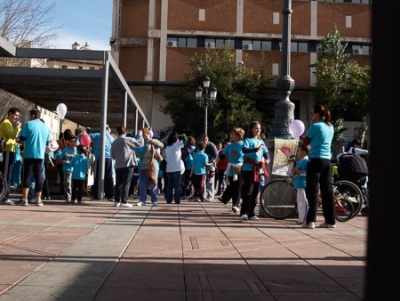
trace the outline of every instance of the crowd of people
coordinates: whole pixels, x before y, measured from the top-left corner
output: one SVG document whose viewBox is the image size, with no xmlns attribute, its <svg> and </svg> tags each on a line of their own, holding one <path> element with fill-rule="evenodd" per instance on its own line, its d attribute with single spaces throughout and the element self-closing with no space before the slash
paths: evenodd
<svg viewBox="0 0 400 301">
<path fill-rule="evenodd" d="M 29 111 L 30 119 L 23 127 L 18 120 L 20 112 L 18 108 L 10 108 L 6 118 L 0 122 L 0 137 L 2 141 L 0 170 L 7 181 L 6 193 L 2 203 L 6 205 L 15 205 L 14 201 L 10 200 L 10 187 L 20 181 L 22 189 L 21 203 L 25 206 L 32 204 L 43 206 L 42 193 L 45 188 L 47 158 L 57 167 L 60 185 L 59 190 L 66 202 L 74 204 L 83 204 L 84 193 L 88 194 L 88 177 L 90 170 L 94 171 L 93 182 L 90 188 L 90 196 L 95 199 L 102 199 L 103 195 L 116 206 L 133 207 L 128 197 L 137 192 L 137 206 L 145 206 L 148 196 L 153 206 L 157 206 L 159 194 L 164 192 L 166 203 L 179 204 L 190 196 L 190 201 L 213 202 L 214 198 L 226 205 L 232 200 L 231 211 L 239 214 L 241 220 L 259 221 L 255 211 L 258 195 L 264 186 L 268 173 L 270 159 L 265 136 L 258 121 L 251 122 L 246 132 L 242 127 L 234 127 L 229 134 L 229 139 L 216 143 L 211 142 L 205 133 L 197 138 L 174 132 L 168 136 L 165 143 L 153 137 L 153 131 L 146 127 L 140 130 L 137 134 L 127 133 L 127 129 L 121 125 L 115 129 L 117 135 L 112 134 L 110 127 L 106 125 L 104 145 L 104 154 L 102 154 L 102 138 L 100 133 L 91 133 L 89 129 L 78 128 L 74 134 L 70 129 L 61 133 L 58 141 L 51 141 L 49 129 L 40 118 L 41 112 L 36 109 Z M 295 175 L 294 186 L 297 192 L 297 202 L 298 224 L 311 229 L 315 228 L 319 195 L 321 196 L 324 221 L 319 227 L 335 228 L 334 201 L 332 195 L 332 161 L 331 147 L 334 131 L 331 121 L 330 111 L 318 104 L 312 108 L 311 115 L 312 122 L 300 143 L 297 152 L 297 163 L 292 173 Z M 359 141 L 355 140 L 343 153 L 351 151 L 358 155 L 368 153 L 360 148 Z M 99 177 L 101 171 L 104 181 L 103 192 L 99 191 Z M 100 164 L 100 157 L 104 155 L 104 170 Z"/>
</svg>

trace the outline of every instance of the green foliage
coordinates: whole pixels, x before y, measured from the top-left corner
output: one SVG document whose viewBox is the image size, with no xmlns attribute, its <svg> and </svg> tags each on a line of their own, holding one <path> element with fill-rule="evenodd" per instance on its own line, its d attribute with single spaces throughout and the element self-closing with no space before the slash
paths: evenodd
<svg viewBox="0 0 400 301">
<path fill-rule="evenodd" d="M 313 72 L 317 78 L 317 85 L 314 95 L 317 102 L 322 104 L 332 112 L 333 119 L 342 119 L 346 106 L 346 97 L 343 91 L 346 87 L 346 81 L 348 65 L 350 61 L 349 55 L 344 52 L 347 45 L 348 44 L 342 45 L 339 33 L 335 25 L 332 34 L 328 34 L 321 42 L 322 50 L 318 57 L 317 63 L 311 65 L 311 67 L 315 68 Z"/>
<path fill-rule="evenodd" d="M 321 42 L 322 50 L 318 57 L 317 63 L 309 65 L 314 68 L 313 72 L 317 78 L 317 86 L 314 94 L 316 103 L 321 103 L 332 112 L 332 123 L 335 129 L 334 141 L 340 141 L 344 140 L 343 133 L 346 129 L 343 125 L 344 115 L 351 102 L 355 102 L 357 109 L 357 113 L 362 117 L 364 125 L 367 118 L 367 114 L 370 101 L 370 70 L 369 66 L 361 67 L 344 52 L 348 43 L 342 43 L 339 32 L 335 26 L 332 33 L 327 35 Z M 347 95 L 350 90 L 350 99 Z"/>
<path fill-rule="evenodd" d="M 273 122 L 267 119 L 273 114 L 273 105 L 267 109 L 263 103 L 267 103 L 267 92 L 266 85 L 272 80 L 264 75 L 264 69 L 266 65 L 264 57 L 260 65 L 260 71 L 256 73 L 251 69 L 247 68 L 245 63 L 236 65 L 235 55 L 227 46 L 222 49 L 209 49 L 203 54 L 193 56 L 189 62 L 189 68 L 184 75 L 184 85 L 183 90 L 165 94 L 167 104 L 161 107 L 161 112 L 170 115 L 174 125 L 174 130 L 199 137 L 204 131 L 204 116 L 205 112 L 202 99 L 200 103 L 195 97 L 196 90 L 201 84 L 207 75 L 211 81 L 210 87 L 218 88 L 217 99 L 214 105 L 208 107 L 208 134 L 212 141 L 221 141 L 229 138 L 228 134 L 233 127 L 239 126 L 246 130 L 250 122 L 257 119 L 265 126 Z"/>
<path fill-rule="evenodd" d="M 352 100 L 356 102 L 355 103 L 357 108 L 357 113 L 363 117 L 363 122 L 365 123 L 367 116 L 367 112 L 369 112 L 370 99 L 371 75 L 371 71 L 370 66 L 361 67 L 357 63 L 353 62 L 349 64 L 349 75 L 350 75 L 348 80 L 352 91 L 351 96 Z"/>
</svg>

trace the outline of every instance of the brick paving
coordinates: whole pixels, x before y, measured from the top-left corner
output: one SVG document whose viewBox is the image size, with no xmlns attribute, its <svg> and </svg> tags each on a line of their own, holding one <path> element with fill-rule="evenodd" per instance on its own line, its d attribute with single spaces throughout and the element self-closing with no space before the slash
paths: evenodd
<svg viewBox="0 0 400 301">
<path fill-rule="evenodd" d="M 242 221 L 224 205 L 218 202 L 202 203 L 182 201 L 181 205 L 167 204 L 161 196 L 159 205 L 127 208 L 114 207 L 112 202 L 91 201 L 85 197 L 85 205 L 66 204 L 63 200 L 44 200 L 44 206 L 0 206 L 0 292 L 0 300 L 75 300 L 139 300 L 188 301 L 207 300 L 229 301 L 242 300 L 363 300 L 366 259 L 367 217 L 360 215 L 345 223 L 337 223 L 337 229 L 304 229 L 295 224 L 295 219 L 276 220 L 262 217 L 259 221 Z M 317 224 L 323 221 L 319 212 Z"/>
</svg>

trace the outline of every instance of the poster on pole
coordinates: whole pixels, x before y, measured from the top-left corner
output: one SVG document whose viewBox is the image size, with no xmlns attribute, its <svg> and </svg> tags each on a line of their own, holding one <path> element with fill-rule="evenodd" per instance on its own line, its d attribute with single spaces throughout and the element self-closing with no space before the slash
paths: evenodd
<svg viewBox="0 0 400 301">
<path fill-rule="evenodd" d="M 288 175 L 289 168 L 293 168 L 291 164 L 288 164 L 288 160 L 290 156 L 296 155 L 299 140 L 297 139 L 292 140 L 275 138 L 275 147 L 273 163 L 272 170 L 272 174 L 277 175 L 284 176 Z"/>
</svg>

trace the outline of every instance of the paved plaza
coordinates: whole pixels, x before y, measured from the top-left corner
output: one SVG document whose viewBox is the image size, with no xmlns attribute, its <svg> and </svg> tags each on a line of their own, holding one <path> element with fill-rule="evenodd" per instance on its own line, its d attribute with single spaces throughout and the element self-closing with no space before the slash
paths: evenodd
<svg viewBox="0 0 400 301">
<path fill-rule="evenodd" d="M 345 223 L 337 223 L 337 229 L 305 229 L 295 223 L 295 219 L 276 220 L 262 217 L 259 221 L 240 221 L 238 216 L 230 211 L 230 207 L 219 202 L 203 203 L 182 201 L 180 205 L 166 204 L 164 198 L 160 196 L 159 206 L 150 206 L 127 208 L 114 207 L 112 202 L 84 200 L 86 205 L 70 205 L 61 200 L 44 200 L 44 206 L 0 206 L 0 293 L 0 301 L 9 300 L 49 301 L 58 300 L 88 301 L 117 300 L 197 301 L 274 300 L 284 301 L 299 300 L 362 300 L 363 296 L 366 261 L 367 217 L 360 215 Z M 319 212 L 317 225 L 324 220 Z"/>
</svg>

